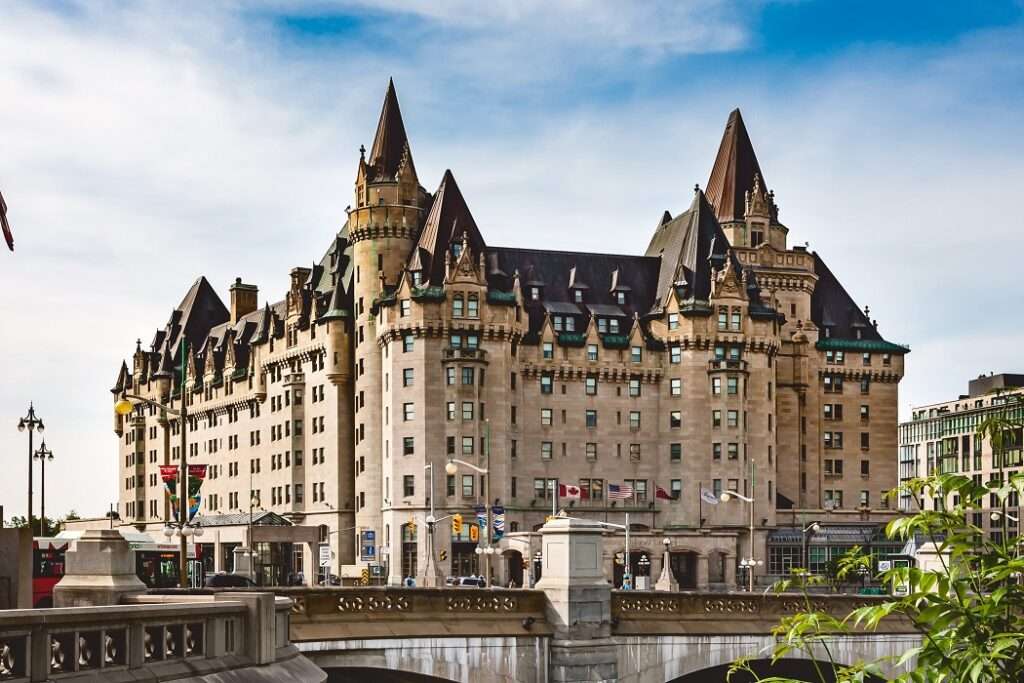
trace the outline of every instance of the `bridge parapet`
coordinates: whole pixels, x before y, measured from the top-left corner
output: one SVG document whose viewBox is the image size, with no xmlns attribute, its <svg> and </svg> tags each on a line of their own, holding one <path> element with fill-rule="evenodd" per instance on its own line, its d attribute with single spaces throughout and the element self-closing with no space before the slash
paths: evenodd
<svg viewBox="0 0 1024 683">
<path fill-rule="evenodd" d="M 829 614 L 840 619 L 854 609 L 884 602 L 884 597 L 852 595 L 818 595 L 757 593 L 633 592 L 613 591 L 612 598 L 613 635 L 685 635 L 768 634 L 782 617 L 802 611 L 813 610 Z M 908 619 L 891 615 L 881 621 L 876 633 L 917 633 Z"/>
<path fill-rule="evenodd" d="M 429 634 L 436 637 L 471 636 L 546 636 L 553 632 L 545 617 L 545 597 L 543 591 L 514 589 L 431 588 L 383 587 L 355 587 L 277 588 L 275 593 L 292 599 L 291 616 L 291 638 L 294 642 L 375 638 L 417 637 Z"/>
<path fill-rule="evenodd" d="M 288 639 L 288 619 L 291 602 L 264 592 L 230 596 L 140 596 L 131 600 L 135 604 L 0 611 L 0 682 L 21 683 L 67 679 L 82 680 L 129 681 L 135 680 L 168 681 L 185 678 L 191 681 L 254 681 L 287 679 L 312 683 L 322 682 L 326 676 L 301 655 Z"/>
</svg>

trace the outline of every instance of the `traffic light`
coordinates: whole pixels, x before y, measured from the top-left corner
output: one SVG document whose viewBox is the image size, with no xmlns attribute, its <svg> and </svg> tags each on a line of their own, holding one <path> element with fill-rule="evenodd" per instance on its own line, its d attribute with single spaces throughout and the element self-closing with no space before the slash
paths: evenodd
<svg viewBox="0 0 1024 683">
<path fill-rule="evenodd" d="M 457 513 L 452 516 L 452 531 L 454 535 L 460 535 L 462 531 L 463 525 L 463 518 L 461 514 Z"/>
<path fill-rule="evenodd" d="M 415 528 L 417 527 L 415 519 L 410 519 L 407 525 L 410 535 L 415 539 L 417 529 Z"/>
<path fill-rule="evenodd" d="M 479 538 L 479 528 L 475 523 L 469 527 L 469 536 L 471 542 L 478 542 Z"/>
</svg>

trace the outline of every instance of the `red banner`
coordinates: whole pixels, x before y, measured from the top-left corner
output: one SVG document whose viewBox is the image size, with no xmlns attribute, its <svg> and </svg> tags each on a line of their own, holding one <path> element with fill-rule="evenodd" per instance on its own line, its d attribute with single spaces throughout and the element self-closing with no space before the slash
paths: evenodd
<svg viewBox="0 0 1024 683">
<path fill-rule="evenodd" d="M 178 466 L 174 465 L 160 465 L 160 472 L 161 478 L 164 483 L 177 481 L 179 470 Z"/>
</svg>

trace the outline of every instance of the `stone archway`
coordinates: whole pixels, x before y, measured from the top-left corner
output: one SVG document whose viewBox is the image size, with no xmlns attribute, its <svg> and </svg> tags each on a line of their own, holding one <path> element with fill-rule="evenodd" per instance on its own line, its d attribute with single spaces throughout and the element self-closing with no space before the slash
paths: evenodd
<svg viewBox="0 0 1024 683">
<path fill-rule="evenodd" d="M 503 558 L 505 562 L 505 585 L 513 584 L 518 588 L 524 587 L 524 561 L 520 551 L 510 549 L 503 552 Z"/>
<path fill-rule="evenodd" d="M 667 683 L 726 683 L 752 683 L 764 677 L 775 676 L 796 681 L 804 681 L 808 683 L 831 683 L 835 681 L 835 672 L 827 662 L 819 662 L 816 667 L 814 662 L 804 659 L 783 659 L 773 664 L 770 660 L 762 659 L 749 662 L 749 666 L 756 676 L 746 672 L 737 672 L 728 678 L 728 674 L 731 664 L 724 664 L 700 670 L 672 679 Z M 872 683 L 881 683 L 883 679 L 869 676 L 866 680 Z"/>
<path fill-rule="evenodd" d="M 377 683 L 455 683 L 447 679 L 416 673 L 387 669 L 368 667 L 342 667 L 325 669 L 327 676 L 326 683 L 363 683 L 367 681 L 373 681 Z"/>
<path fill-rule="evenodd" d="M 699 554 L 694 551 L 684 550 L 670 551 L 669 556 L 671 570 L 674 578 L 680 590 L 694 590 L 698 588 L 698 562 Z"/>
</svg>

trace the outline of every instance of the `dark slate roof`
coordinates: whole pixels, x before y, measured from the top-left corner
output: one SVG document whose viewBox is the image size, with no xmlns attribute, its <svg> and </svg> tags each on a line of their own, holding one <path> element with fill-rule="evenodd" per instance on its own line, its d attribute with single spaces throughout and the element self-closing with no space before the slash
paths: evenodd
<svg viewBox="0 0 1024 683">
<path fill-rule="evenodd" d="M 176 365 L 180 366 L 180 344 L 182 336 L 187 340 L 190 350 L 194 351 L 203 347 L 212 328 L 227 322 L 230 318 L 230 313 L 205 277 L 200 277 L 188 291 L 178 306 L 173 310 L 166 326 L 154 336 L 149 357 L 155 376 L 171 376 Z"/>
<path fill-rule="evenodd" d="M 445 272 L 445 255 L 451 243 L 460 242 L 465 238 L 472 253 L 479 254 L 483 252 L 486 245 L 451 171 L 446 170 L 425 221 L 417 246 L 413 250 L 409 264 L 409 270 L 423 270 L 423 283 L 436 286 L 443 284 Z"/>
<path fill-rule="evenodd" d="M 818 280 L 811 298 L 811 319 L 820 328 L 829 327 L 829 338 L 853 340 L 857 339 L 857 330 L 860 330 L 860 340 L 884 341 L 882 337 L 863 311 L 858 306 L 818 254 L 814 252 L 815 262 L 815 270 Z M 826 338 L 823 329 L 820 338 Z"/>
<path fill-rule="evenodd" d="M 689 209 L 670 221 L 659 226 L 646 251 L 647 257 L 660 257 L 660 265 L 653 306 L 659 310 L 666 304 L 672 287 L 682 288 L 684 299 L 708 300 L 711 292 L 712 260 L 724 264 L 730 245 L 718 222 L 706 197 L 698 188 Z M 733 256 L 735 267 L 739 273 L 739 264 Z"/>
<path fill-rule="evenodd" d="M 707 186 L 708 200 L 715 209 L 719 221 L 724 222 L 745 220 L 745 193 L 753 189 L 755 175 L 760 176 L 760 186 L 767 188 L 766 180 L 761 170 L 739 109 L 735 109 L 730 114 Z"/>
<path fill-rule="evenodd" d="M 393 81 L 390 78 L 368 163 L 372 170 L 370 174 L 372 180 L 393 180 L 402 164 L 404 158 L 411 171 L 415 172 L 411 152 Z"/>
<path fill-rule="evenodd" d="M 493 288 L 508 292 L 511 288 L 511 280 L 517 272 L 524 287 L 531 282 L 543 283 L 542 301 L 532 301 L 527 297 L 523 297 L 531 326 L 525 342 L 533 341 L 543 323 L 546 306 L 562 309 L 564 304 L 574 305 L 569 286 L 569 272 L 576 267 L 576 278 L 590 284 L 585 296 L 584 304 L 616 304 L 611 290 L 613 271 L 619 269 L 618 282 L 629 286 L 630 292 L 626 303 L 622 308 L 626 316 L 645 315 L 654 303 L 660 260 L 654 257 L 553 251 L 499 247 L 488 249 L 488 260 L 493 264 L 488 275 L 489 285 Z M 577 330 L 585 329 L 586 321 L 582 321 Z M 499 275 L 494 270 L 498 270 L 507 275 Z"/>
<path fill-rule="evenodd" d="M 114 386 L 110 391 L 116 395 L 119 394 L 129 386 L 131 382 L 131 376 L 126 361 L 123 361 Z"/>
</svg>

